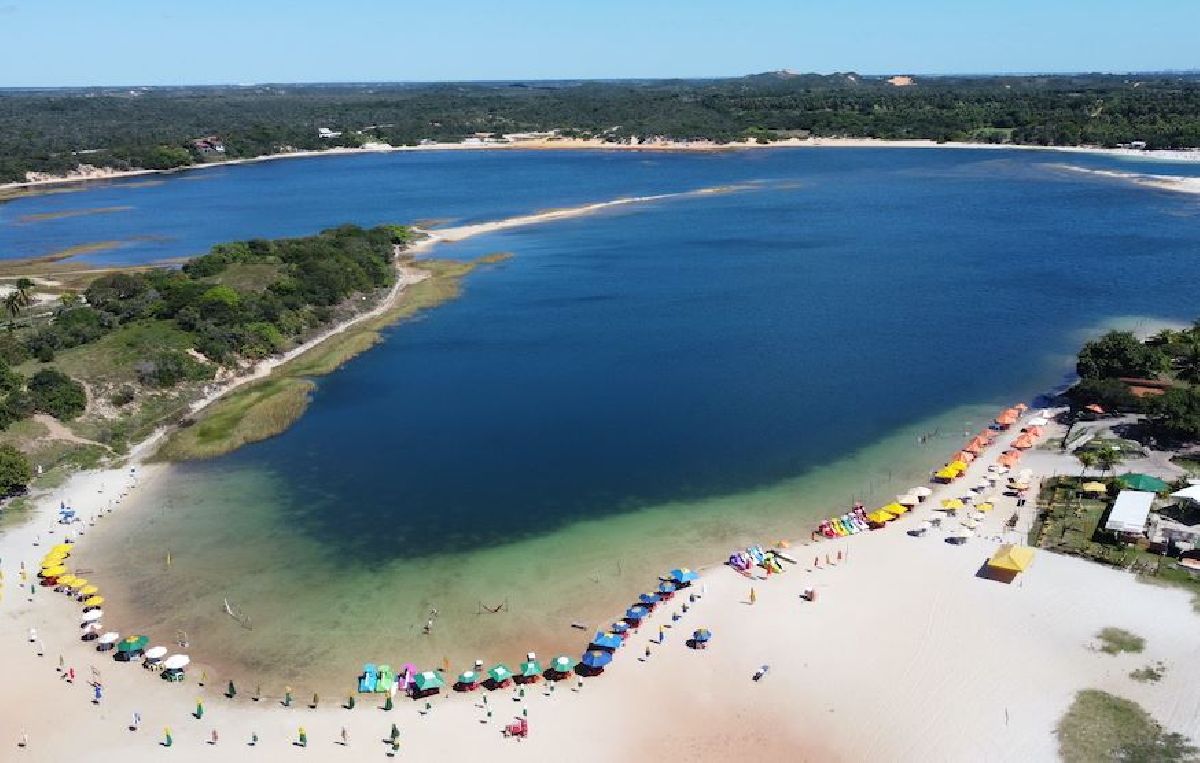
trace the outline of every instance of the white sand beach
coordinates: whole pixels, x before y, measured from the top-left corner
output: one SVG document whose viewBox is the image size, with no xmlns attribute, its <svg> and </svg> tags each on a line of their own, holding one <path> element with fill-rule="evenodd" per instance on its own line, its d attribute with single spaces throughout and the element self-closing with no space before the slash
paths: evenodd
<svg viewBox="0 0 1200 763">
<path fill-rule="evenodd" d="M 32 596 L 18 584 L 18 565 L 35 570 L 41 555 L 63 536 L 47 532 L 59 499 L 69 499 L 83 517 L 118 510 L 146 467 L 82 473 L 39 503 L 35 519 L 0 536 L 5 586 L 0 606 L 0 748 L 3 760 L 58 760 L 83 754 L 134 761 L 309 757 L 347 760 L 386 755 L 384 740 L 393 722 L 400 728 L 400 757 L 416 759 L 560 760 L 567 751 L 574 760 L 721 760 L 750 753 L 782 756 L 788 760 L 1047 760 L 1056 757 L 1055 725 L 1079 689 L 1099 688 L 1137 701 L 1169 729 L 1200 738 L 1200 620 L 1183 591 L 1140 584 L 1127 573 L 1040 551 L 1031 569 L 1009 585 L 976 575 L 1005 535 L 1004 523 L 1016 510 L 1014 497 L 1000 497 L 975 537 L 959 547 L 943 541 L 958 523 L 952 518 L 920 538 L 907 535 L 944 498 L 963 494 L 1013 437 L 1003 434 L 958 483 L 938 489 L 922 506 L 878 532 L 790 547 L 799 564 L 780 575 L 749 579 L 725 566 L 709 566 L 693 589 L 702 596 L 683 614 L 681 596 L 655 613 L 601 677 L 584 679 L 582 691 L 569 681 L 549 692 L 539 683 L 519 699 L 512 689 L 468 694 L 434 698 L 427 714 L 422 703 L 401 699 L 390 713 L 365 696 L 353 711 L 339 707 L 345 697 L 323 697 L 315 711 L 302 696 L 291 709 L 281 706 L 278 690 L 254 703 L 245 685 L 233 701 L 224 697 L 225 681 L 214 675 L 202 689 L 193 674 L 184 685 L 167 684 L 134 664 L 116 663 L 79 640 L 79 605 L 63 595 L 40 589 Z M 1111 657 L 1092 648 L 1096 632 L 1113 625 L 1146 638 L 1146 652 Z M 1159 660 L 1168 666 L 1160 683 L 1136 683 L 1127 673 Z M 505 739 L 500 728 L 525 711 L 530 723 L 528 740 Z M 708 649 L 692 650 L 683 641 L 699 626 L 715 634 Z M 105 697 L 92 705 L 91 666 L 98 669 Z M 59 654 L 77 678 L 69 685 L 57 671 Z M 1034 507 L 1021 509 L 1017 531 L 1027 528 Z M 174 738 L 170 752 L 160 746 L 166 726 Z M 128 730 L 134 711 L 142 715 L 142 729 Z M 29 628 L 36 628 L 43 657 L 29 640 Z M 818 591 L 815 603 L 800 598 L 808 586 Z M 206 706 L 202 720 L 192 717 L 198 698 Z M 294 745 L 303 726 L 310 750 Z M 751 677 L 764 664 L 771 668 L 760 682 Z M 659 625 L 666 626 L 666 643 L 656 644 Z M 208 743 L 213 729 L 219 732 L 218 751 Z M 342 727 L 349 733 L 349 746 L 338 745 Z"/>
</svg>

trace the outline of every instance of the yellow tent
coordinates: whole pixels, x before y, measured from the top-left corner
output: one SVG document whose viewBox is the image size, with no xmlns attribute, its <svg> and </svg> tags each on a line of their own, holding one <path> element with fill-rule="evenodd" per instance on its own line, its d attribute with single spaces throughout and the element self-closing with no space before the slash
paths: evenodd
<svg viewBox="0 0 1200 763">
<path fill-rule="evenodd" d="M 1108 488 L 1104 483 L 1093 481 L 1084 484 L 1080 487 L 1081 492 L 1090 493 L 1106 493 Z"/>
<path fill-rule="evenodd" d="M 889 512 L 882 509 L 867 514 L 867 519 L 872 522 L 881 524 L 896 518 L 894 515 Z"/>
<path fill-rule="evenodd" d="M 1018 573 L 1027 570 L 1032 564 L 1036 551 L 1031 547 L 1008 544 L 1001 545 L 987 563 L 988 567 L 1009 572 Z"/>
<path fill-rule="evenodd" d="M 894 502 L 882 507 L 882 510 L 898 516 L 908 511 L 909 507 L 903 505 L 897 502 Z"/>
</svg>

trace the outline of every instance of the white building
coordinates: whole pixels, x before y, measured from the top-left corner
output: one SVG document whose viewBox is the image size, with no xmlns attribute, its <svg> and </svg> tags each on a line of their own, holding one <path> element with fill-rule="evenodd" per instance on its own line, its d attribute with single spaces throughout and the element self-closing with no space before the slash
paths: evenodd
<svg viewBox="0 0 1200 763">
<path fill-rule="evenodd" d="M 1111 509 L 1104 526 L 1106 530 L 1124 534 L 1142 535 L 1145 531 L 1148 518 L 1155 496 L 1152 492 L 1124 490 L 1119 493 Z"/>
<path fill-rule="evenodd" d="M 322 139 L 330 139 L 340 137 L 343 133 L 340 131 L 335 131 L 325 127 L 318 127 L 318 137 Z"/>
</svg>

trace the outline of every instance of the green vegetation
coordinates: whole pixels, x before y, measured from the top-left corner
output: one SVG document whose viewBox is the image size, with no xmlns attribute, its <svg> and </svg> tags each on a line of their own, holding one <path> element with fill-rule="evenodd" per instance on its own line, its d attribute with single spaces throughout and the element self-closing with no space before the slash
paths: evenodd
<svg viewBox="0 0 1200 763">
<path fill-rule="evenodd" d="M 1100 651 L 1112 655 L 1117 655 L 1123 652 L 1139 653 L 1143 651 L 1145 646 L 1144 639 L 1128 631 L 1119 628 L 1110 627 L 1102 629 L 1097 635 L 1097 639 L 1101 642 Z"/>
<path fill-rule="evenodd" d="M 1165 673 L 1166 668 L 1164 663 L 1160 661 L 1153 664 L 1131 671 L 1130 678 L 1140 683 L 1156 683 L 1161 680 Z"/>
<path fill-rule="evenodd" d="M 1073 703 L 1058 724 L 1059 754 L 1065 763 L 1096 763 L 1100 761 L 1136 761 L 1148 763 L 1184 763 L 1197 760 L 1197 751 L 1183 735 L 1165 731 L 1137 703 L 1097 690 L 1086 690 L 1078 692 Z"/>
<path fill-rule="evenodd" d="M 28 391 L 31 403 L 36 411 L 46 413 L 62 420 L 68 420 L 78 417 L 87 407 L 87 396 L 82 384 L 53 368 L 39 370 L 28 382 Z"/>
<path fill-rule="evenodd" d="M 413 145 L 422 140 L 455 141 L 480 133 L 498 134 L 556 130 L 567 137 L 596 137 L 613 141 L 650 138 L 772 141 L 787 137 L 832 136 L 950 140 L 1048 145 L 1114 145 L 1142 139 L 1151 148 L 1200 147 L 1200 80 L 1194 75 L 1081 75 L 974 77 L 917 77 L 915 86 L 894 87 L 881 77 L 852 74 L 800 75 L 778 72 L 731 79 L 586 82 L 400 84 L 110 89 L 101 88 L 6 92 L 0 95 L 0 181 L 24 181 L 28 171 L 61 174 L 83 163 L 116 169 L 172 169 L 215 159 L 192 142 L 214 134 L 224 145 L 219 158 L 237 158 L 382 141 L 395 145 Z M 317 127 L 325 127 L 341 135 L 319 138 Z"/>
<path fill-rule="evenodd" d="M 0 448 L 0 496 L 8 496 L 24 490 L 33 477 L 33 471 L 25 454 L 11 445 L 3 444 Z"/>
<path fill-rule="evenodd" d="M 1107 412 L 1138 412 L 1147 414 L 1148 433 L 1169 442 L 1186 442 L 1200 439 L 1200 322 L 1184 330 L 1165 330 L 1141 342 L 1131 332 L 1112 331 L 1097 339 L 1086 343 L 1079 353 L 1076 367 L 1081 380 L 1066 393 L 1075 411 L 1084 411 L 1090 405 L 1098 405 Z M 1143 379 L 1160 388 L 1161 394 L 1137 397 L 1122 378 Z"/>
<path fill-rule="evenodd" d="M 1108 508 L 1108 500 L 1079 493 L 1080 486 L 1085 480 L 1079 478 L 1058 477 L 1045 480 L 1038 500 L 1038 513 L 1030 532 L 1029 544 L 1067 555 L 1079 556 L 1101 563 L 1124 568 L 1141 560 L 1145 553 L 1140 547 L 1123 543 L 1113 534 L 1100 528 L 1100 523 Z"/>
</svg>

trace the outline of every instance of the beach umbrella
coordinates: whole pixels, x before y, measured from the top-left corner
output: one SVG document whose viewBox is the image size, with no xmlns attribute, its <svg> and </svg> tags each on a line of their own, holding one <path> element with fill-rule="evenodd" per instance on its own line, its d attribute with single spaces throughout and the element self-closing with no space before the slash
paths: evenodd
<svg viewBox="0 0 1200 763">
<path fill-rule="evenodd" d="M 559 673 L 568 673 L 572 670 L 576 663 L 576 661 L 567 656 L 558 656 L 553 659 L 550 664 L 551 669 Z"/>
<path fill-rule="evenodd" d="M 639 605 L 635 605 L 627 610 L 625 614 L 626 618 L 631 620 L 640 621 L 649 615 L 649 611 L 646 607 Z"/>
<path fill-rule="evenodd" d="M 669 575 L 669 578 L 677 583 L 688 583 L 698 579 L 698 574 L 690 569 L 684 568 L 678 568 L 671 571 Z"/>
<path fill-rule="evenodd" d="M 86 607 L 97 607 L 102 605 L 105 600 L 103 596 L 100 596 L 92 596 L 84 600 L 82 604 Z"/>
<path fill-rule="evenodd" d="M 180 670 L 184 668 L 190 663 L 190 659 L 187 655 L 181 654 L 177 654 L 169 657 L 163 662 L 163 668 L 170 670 Z"/>
<path fill-rule="evenodd" d="M 631 626 L 627 623 L 623 621 L 616 621 L 610 627 L 610 631 L 614 633 L 621 634 L 631 629 Z"/>
<path fill-rule="evenodd" d="M 878 524 L 883 524 L 896 518 L 895 516 L 889 512 L 882 509 L 880 509 L 866 515 L 867 519 L 871 522 Z"/>
<path fill-rule="evenodd" d="M 444 687 L 444 682 L 440 675 L 434 671 L 424 671 L 417 674 L 414 679 L 414 683 L 419 691 L 424 691 L 438 689 Z"/>
<path fill-rule="evenodd" d="M 673 593 L 677 590 L 677 586 L 673 583 L 668 581 L 662 581 L 658 587 L 658 591 L 663 594 L 668 594 Z"/>
<path fill-rule="evenodd" d="M 93 609 L 83 614 L 81 618 L 82 622 L 93 622 L 97 621 L 103 617 L 103 611 L 100 609 Z"/>
<path fill-rule="evenodd" d="M 124 638 L 118 645 L 118 652 L 135 652 L 143 650 L 149 642 L 149 637 L 144 635 L 135 635 Z"/>
<path fill-rule="evenodd" d="M 90 596 L 96 595 L 99 591 L 98 587 L 94 585 L 86 585 L 79 589 L 78 590 L 78 594 L 85 597 Z"/>
<path fill-rule="evenodd" d="M 74 546 L 70 543 L 61 543 L 55 545 L 51 548 L 50 553 L 57 554 L 69 554 Z"/>
<path fill-rule="evenodd" d="M 597 632 L 592 642 L 592 646 L 598 647 L 604 649 L 615 649 L 622 645 L 621 637 L 612 633 Z"/>
<path fill-rule="evenodd" d="M 707 629 L 696 629 L 693 634 L 693 639 L 698 642 L 706 642 L 711 639 L 712 635 L 711 631 Z"/>
<path fill-rule="evenodd" d="M 168 652 L 167 648 L 162 646 L 155 646 L 148 649 L 144 653 L 144 657 L 152 661 L 161 660 Z"/>
<path fill-rule="evenodd" d="M 903 494 L 896 497 L 896 503 L 906 507 L 911 507 L 915 506 L 920 502 L 920 498 L 913 494 Z"/>
<path fill-rule="evenodd" d="M 993 503 L 989 502 L 983 502 L 977 505 L 977 509 L 981 512 L 986 512 L 991 511 L 994 507 Z"/>
<path fill-rule="evenodd" d="M 1169 487 L 1167 483 L 1160 479 L 1143 473 L 1128 473 L 1118 478 L 1118 482 L 1123 486 L 1129 489 L 1157 493 L 1166 491 Z"/>
<path fill-rule="evenodd" d="M 97 639 L 97 643 L 106 645 L 116 643 L 120 638 L 119 633 L 110 631 L 103 634 Z"/>
<path fill-rule="evenodd" d="M 613 657 L 611 653 L 599 650 L 589 650 L 582 655 L 580 662 L 586 667 L 596 669 L 601 669 L 612 661 Z"/>
<path fill-rule="evenodd" d="M 69 587 L 76 579 L 74 575 L 69 574 L 62 576 L 58 577 L 57 581 L 57 585 L 61 587 Z"/>
<path fill-rule="evenodd" d="M 639 595 L 638 599 L 642 604 L 651 605 L 658 603 L 660 601 L 660 597 L 656 594 L 652 593 L 644 593 Z"/>
<path fill-rule="evenodd" d="M 964 504 L 962 500 L 958 498 L 954 498 L 950 499 L 943 499 L 941 502 L 942 507 L 949 509 L 960 509 L 964 507 Z"/>
<path fill-rule="evenodd" d="M 457 680 L 458 683 L 465 686 L 473 686 L 478 682 L 479 678 L 476 672 L 468 670 L 460 674 Z"/>
<path fill-rule="evenodd" d="M 1028 422 L 1030 426 L 1035 426 L 1040 427 L 1048 425 L 1051 422 L 1045 417 L 1040 415 L 1033 418 Z"/>
<path fill-rule="evenodd" d="M 1098 481 L 1093 481 L 1082 484 L 1080 488 L 1081 492 L 1090 493 L 1106 493 L 1108 488 L 1106 484 Z"/>
<path fill-rule="evenodd" d="M 927 497 L 933 493 L 932 489 L 926 486 L 919 486 L 913 488 L 910 492 L 915 495 L 922 497 Z"/>
<path fill-rule="evenodd" d="M 507 666 L 503 664 L 497 664 L 488 671 L 489 676 L 496 684 L 501 684 L 511 679 L 513 675 Z"/>
<path fill-rule="evenodd" d="M 521 676 L 525 678 L 530 678 L 539 676 L 543 670 L 539 662 L 535 658 L 524 662 L 520 666 L 521 672 Z"/>
<path fill-rule="evenodd" d="M 52 577 L 56 578 L 67 573 L 68 571 L 66 567 L 60 564 L 58 564 L 48 567 L 43 567 L 40 573 L 43 577 Z"/>
<path fill-rule="evenodd" d="M 86 579 L 77 577 L 70 586 L 73 590 L 78 590 L 83 588 L 87 586 L 88 582 Z"/>
</svg>

